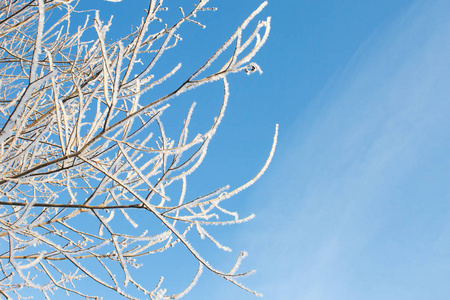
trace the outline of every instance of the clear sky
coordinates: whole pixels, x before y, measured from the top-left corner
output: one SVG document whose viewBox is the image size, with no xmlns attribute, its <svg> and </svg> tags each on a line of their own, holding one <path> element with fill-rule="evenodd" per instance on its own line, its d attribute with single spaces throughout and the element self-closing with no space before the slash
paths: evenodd
<svg viewBox="0 0 450 300">
<path fill-rule="evenodd" d="M 231 97 L 226 117 L 214 140 L 204 164 L 195 176 L 194 190 L 209 189 L 229 183 L 233 187 L 252 177 L 263 164 L 270 148 L 274 125 L 280 123 L 280 137 L 276 156 L 268 172 L 252 189 L 229 201 L 229 207 L 246 214 L 256 212 L 256 219 L 247 224 L 215 229 L 216 237 L 234 250 L 231 254 L 218 252 L 209 258 L 212 263 L 227 268 L 241 249 L 251 254 L 242 267 L 258 269 L 257 273 L 246 279 L 244 284 L 265 294 L 266 299 L 336 300 L 369 299 L 450 299 L 450 103 L 450 2 L 443 0 L 430 1 L 382 0 L 376 1 L 338 0 L 308 1 L 281 1 L 271 0 L 261 16 L 272 16 L 272 31 L 268 42 L 255 58 L 265 73 L 249 76 L 240 74 L 230 77 Z M 179 52 L 168 58 L 168 65 L 181 60 L 187 70 L 199 65 L 222 44 L 246 16 L 262 2 L 255 0 L 210 1 L 220 9 L 201 18 L 208 27 L 204 30 L 191 26 L 187 28 Z M 226 281 L 205 272 L 198 285 L 185 299 L 256 299 Z M 146 6 L 137 0 L 124 0 L 120 3 L 81 0 L 80 4 L 101 9 L 103 18 L 115 13 L 113 32 L 127 31 L 137 12 Z M 178 280 L 189 280 L 194 270 L 177 263 L 162 266 Z M 214 92 L 203 97 L 194 92 L 200 107 L 220 106 L 220 98 L 213 99 Z M 144 279 L 158 275 L 158 267 L 148 267 L 140 271 Z M 165 0 L 165 4 L 175 11 L 178 1 Z"/>
</svg>

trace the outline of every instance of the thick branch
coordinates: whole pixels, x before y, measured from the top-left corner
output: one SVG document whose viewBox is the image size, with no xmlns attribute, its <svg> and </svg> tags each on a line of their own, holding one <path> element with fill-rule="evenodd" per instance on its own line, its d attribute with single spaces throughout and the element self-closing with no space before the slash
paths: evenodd
<svg viewBox="0 0 450 300">
<path fill-rule="evenodd" d="M 35 207 L 58 208 L 73 208 L 73 209 L 77 208 L 93 210 L 106 209 L 113 209 L 140 208 L 144 208 L 142 204 L 122 205 L 104 206 L 100 206 L 102 205 L 97 206 L 78 204 L 64 204 L 44 203 L 35 203 L 31 206 Z M 0 205 L 9 206 L 23 206 L 23 207 L 28 205 L 28 203 L 14 202 L 0 201 Z"/>
</svg>

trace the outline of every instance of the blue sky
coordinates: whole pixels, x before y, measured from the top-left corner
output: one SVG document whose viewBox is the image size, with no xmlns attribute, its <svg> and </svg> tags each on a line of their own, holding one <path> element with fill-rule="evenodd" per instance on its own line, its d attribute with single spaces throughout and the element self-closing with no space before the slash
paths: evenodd
<svg viewBox="0 0 450 300">
<path fill-rule="evenodd" d="M 448 116 L 450 109 L 450 38 L 449 1 L 430 1 L 307 1 L 300 1 L 270 1 L 262 16 L 272 16 L 272 31 L 268 43 L 255 58 L 265 72 L 260 76 L 240 74 L 230 77 L 231 95 L 228 111 L 203 166 L 195 176 L 194 191 L 225 184 L 236 186 L 253 176 L 262 165 L 269 151 L 274 125 L 280 123 L 280 137 L 276 156 L 267 174 L 250 190 L 231 200 L 228 207 L 236 209 L 244 215 L 254 212 L 257 218 L 248 224 L 214 229 L 219 240 L 233 248 L 234 252 L 211 254 L 211 262 L 226 267 L 242 249 L 251 254 L 242 267 L 258 269 L 257 274 L 245 279 L 245 284 L 265 294 L 266 299 L 334 300 L 339 299 L 447 299 L 450 295 L 450 170 L 450 122 Z M 240 23 L 261 1 L 210 1 L 220 10 L 202 18 L 208 29 L 187 28 L 180 51 L 168 57 L 168 65 L 182 59 L 187 71 L 200 63 L 228 38 Z M 206 272 L 198 285 L 185 299 L 255 299 L 255 297 Z M 102 9 L 101 15 L 115 14 L 113 30 L 120 32 L 143 6 L 137 0 L 125 0 L 121 3 L 90 2 L 93 7 Z M 196 91 L 192 96 L 198 98 L 200 114 L 220 106 L 220 98 L 210 100 L 215 94 L 207 89 L 206 96 Z M 186 271 L 177 264 L 166 267 L 180 280 L 191 271 L 187 262 Z M 177 4 L 167 0 L 165 5 Z"/>
</svg>

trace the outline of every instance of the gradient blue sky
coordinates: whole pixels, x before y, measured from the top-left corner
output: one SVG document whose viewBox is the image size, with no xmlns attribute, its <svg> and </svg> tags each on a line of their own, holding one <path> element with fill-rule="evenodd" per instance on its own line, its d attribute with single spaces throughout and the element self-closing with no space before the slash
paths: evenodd
<svg viewBox="0 0 450 300">
<path fill-rule="evenodd" d="M 217 253 L 207 259 L 225 268 L 242 249 L 251 253 L 242 267 L 258 269 L 257 274 L 245 279 L 245 284 L 265 294 L 266 299 L 336 300 L 369 299 L 449 299 L 450 295 L 450 98 L 450 2 L 445 0 L 429 1 L 384 0 L 374 1 L 292 1 L 272 0 L 262 16 L 272 15 L 272 31 L 268 43 L 255 58 L 265 72 L 260 76 L 237 75 L 230 78 L 231 96 L 227 114 L 202 167 L 198 172 L 194 190 L 226 184 L 237 186 L 256 173 L 269 152 L 274 124 L 280 123 L 280 137 L 276 156 L 267 174 L 250 190 L 231 200 L 228 206 L 247 214 L 255 211 L 257 218 L 250 223 L 214 230 L 219 240 L 233 248 L 233 253 Z M 184 49 L 187 69 L 197 66 L 222 44 L 240 23 L 261 1 L 254 0 L 242 1 L 210 1 L 220 10 L 202 18 L 208 29 L 187 28 L 180 52 Z M 255 297 L 214 276 L 205 272 L 198 285 L 185 299 L 255 299 Z M 102 9 L 101 15 L 115 14 L 115 30 L 120 31 L 134 19 L 135 13 L 144 6 L 140 0 L 124 0 L 121 4 L 95 0 L 89 6 Z M 165 266 L 181 281 L 195 271 L 176 264 Z M 219 97 L 211 104 L 212 91 L 205 97 L 196 94 L 200 108 L 220 105 Z M 155 267 L 142 270 L 143 277 L 155 272 Z M 166 6 L 178 5 L 174 1 L 166 0 Z M 169 64 L 182 57 L 174 54 Z M 176 284 L 168 278 L 169 289 Z"/>
</svg>

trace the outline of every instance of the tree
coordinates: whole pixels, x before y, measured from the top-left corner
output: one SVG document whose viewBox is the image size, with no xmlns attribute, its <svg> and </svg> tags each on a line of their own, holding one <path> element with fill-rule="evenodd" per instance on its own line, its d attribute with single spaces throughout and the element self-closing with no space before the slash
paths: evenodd
<svg viewBox="0 0 450 300">
<path fill-rule="evenodd" d="M 190 76 L 175 88 L 156 98 L 150 91 L 171 77 L 181 68 L 181 63 L 160 76 L 152 71 L 164 53 L 175 47 L 181 38 L 177 30 L 188 22 L 204 27 L 197 19 L 197 15 L 216 8 L 207 7 L 208 0 L 199 0 L 190 11 L 180 10 L 180 19 L 172 24 L 165 24 L 159 16 L 163 8 L 163 0 L 151 0 L 140 24 L 124 37 L 110 43 L 106 36 L 112 22 L 103 23 L 97 10 L 92 21 L 88 16 L 83 24 L 71 24 L 77 2 L 72 0 L 0 0 L 0 58 L 1 94 L 0 115 L 2 119 L 0 135 L 0 244 L 0 294 L 6 298 L 23 298 L 27 291 L 38 291 L 48 298 L 58 289 L 87 298 L 97 298 L 73 285 L 78 280 L 90 280 L 130 299 L 129 290 L 133 289 L 152 299 L 173 299 L 182 297 L 195 285 L 204 268 L 249 291 L 236 280 L 249 272 L 238 272 L 240 262 L 247 254 L 241 253 L 229 272 L 218 271 L 205 260 L 189 241 L 188 231 L 195 230 L 222 249 L 229 250 L 206 231 L 207 225 L 226 225 L 249 221 L 253 216 L 243 218 L 221 207 L 221 202 L 249 187 L 264 173 L 274 153 L 277 129 L 271 151 L 262 169 L 252 180 L 233 190 L 226 186 L 194 199 L 185 199 L 188 178 L 200 165 L 223 117 L 229 96 L 227 76 L 237 72 L 261 72 L 260 66 L 250 60 L 267 40 L 271 19 L 260 20 L 245 40 L 241 34 L 268 3 L 262 3 L 224 44 Z M 190 139 L 188 131 L 195 104 L 191 106 L 184 120 L 165 120 L 182 124 L 181 132 L 174 138 L 167 136 L 163 124 L 163 114 L 169 107 L 169 101 L 190 90 L 213 81 L 223 81 L 223 104 L 209 130 Z M 155 287 L 142 286 L 133 276 L 133 268 L 139 267 L 139 257 L 161 252 L 176 245 L 183 248 L 198 261 L 198 272 L 185 290 L 169 296 L 160 281 Z M 231 51 L 223 67 L 212 70 L 211 65 L 228 47 Z M 149 226 L 148 219 L 157 221 L 160 226 Z"/>
</svg>

